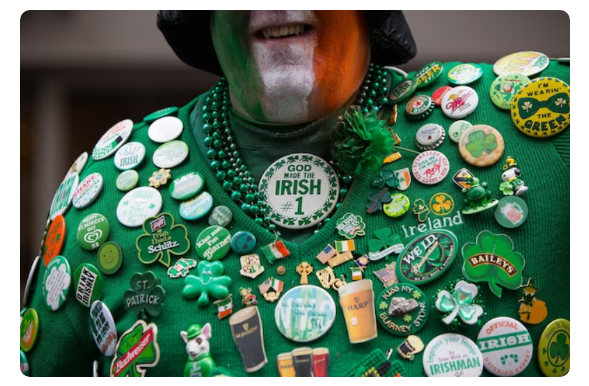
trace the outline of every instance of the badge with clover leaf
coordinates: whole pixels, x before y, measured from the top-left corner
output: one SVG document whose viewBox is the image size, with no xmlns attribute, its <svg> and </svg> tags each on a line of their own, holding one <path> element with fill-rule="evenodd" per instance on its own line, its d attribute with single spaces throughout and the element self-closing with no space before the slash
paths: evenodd
<svg viewBox="0 0 589 386">
<path fill-rule="evenodd" d="M 138 316 L 145 318 L 145 314 L 155 317 L 159 316 L 163 309 L 163 304 L 166 297 L 166 293 L 164 289 L 161 285 L 161 280 L 156 277 L 150 270 L 144 273 L 135 273 L 131 278 L 130 283 L 131 289 L 126 291 L 124 295 L 125 303 L 127 308 Z"/>
<path fill-rule="evenodd" d="M 136 241 L 136 247 L 138 251 L 138 256 L 140 261 L 145 264 L 151 264 L 158 261 L 169 268 L 171 261 L 171 255 L 183 255 L 188 252 L 190 245 L 187 229 L 184 225 L 175 225 L 174 219 L 172 215 L 168 213 L 162 213 L 154 217 L 147 218 L 143 225 L 144 234 L 138 237 Z"/>
<path fill-rule="evenodd" d="M 157 337 L 158 330 L 156 325 L 152 323 L 147 324 L 142 320 L 138 320 L 133 326 L 122 335 L 117 345 L 116 352 L 111 365 L 110 375 L 113 377 L 144 377 L 146 373 L 146 368 L 155 367 L 159 361 L 160 353 Z"/>
<path fill-rule="evenodd" d="M 443 290 L 438 293 L 435 306 L 439 311 L 449 314 L 442 319 L 445 324 L 450 325 L 459 316 L 461 321 L 469 326 L 477 323 L 484 310 L 481 305 L 475 303 L 478 293 L 478 289 L 476 285 L 461 280 L 456 284 L 451 292 L 447 290 Z"/>
<path fill-rule="evenodd" d="M 368 258 L 372 261 L 380 260 L 392 253 L 400 253 L 404 247 L 401 238 L 398 234 L 393 234 L 389 228 L 383 228 L 375 231 L 374 234 L 374 239 L 369 240 L 368 244 L 369 250 Z"/>
<path fill-rule="evenodd" d="M 503 288 L 514 290 L 522 286 L 522 272 L 525 266 L 525 261 L 522 254 L 513 250 L 513 242 L 508 236 L 501 234 L 494 234 L 486 230 L 479 233 L 477 237 L 476 243 L 466 243 L 462 248 L 462 253 L 464 261 L 463 266 L 463 274 L 469 281 L 478 282 L 487 282 L 492 293 L 501 298 Z"/>
<path fill-rule="evenodd" d="M 494 134 L 487 134 L 482 130 L 478 130 L 473 132 L 469 134 L 468 141 L 469 141 L 466 145 L 466 150 L 475 158 L 479 158 L 485 153 L 490 154 L 497 148 L 498 144 L 496 138 Z"/>
<path fill-rule="evenodd" d="M 185 285 L 182 291 L 182 296 L 187 299 L 192 299 L 198 297 L 197 304 L 200 308 L 209 304 L 209 296 L 218 299 L 224 299 L 229 295 L 229 291 L 228 287 L 232 281 L 231 277 L 223 275 L 224 267 L 222 262 L 218 261 L 209 262 L 207 261 L 200 261 L 197 266 L 197 276 L 190 274 L 185 278 Z"/>
</svg>

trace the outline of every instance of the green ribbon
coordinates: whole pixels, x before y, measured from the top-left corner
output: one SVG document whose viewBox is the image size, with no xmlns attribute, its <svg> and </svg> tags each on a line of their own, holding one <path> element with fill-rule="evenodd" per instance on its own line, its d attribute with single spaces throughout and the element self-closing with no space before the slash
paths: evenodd
<svg viewBox="0 0 589 386">
<path fill-rule="evenodd" d="M 566 93 L 559 93 L 552 96 L 547 101 L 540 101 L 534 98 L 528 97 L 520 98 L 518 101 L 518 109 L 522 119 L 526 119 L 532 116 L 541 108 L 546 108 L 553 112 L 563 114 L 569 113 L 570 107 L 568 103 L 569 99 L 569 95 Z"/>
</svg>

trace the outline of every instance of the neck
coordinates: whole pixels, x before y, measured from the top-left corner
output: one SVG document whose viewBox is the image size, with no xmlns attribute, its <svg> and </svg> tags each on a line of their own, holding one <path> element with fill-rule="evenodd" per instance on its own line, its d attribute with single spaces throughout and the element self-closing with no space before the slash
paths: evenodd
<svg viewBox="0 0 589 386">
<path fill-rule="evenodd" d="M 208 351 L 200 354 L 196 357 L 193 357 L 189 356 L 190 360 L 193 361 L 198 361 L 205 358 L 210 357 L 210 352 Z"/>
</svg>

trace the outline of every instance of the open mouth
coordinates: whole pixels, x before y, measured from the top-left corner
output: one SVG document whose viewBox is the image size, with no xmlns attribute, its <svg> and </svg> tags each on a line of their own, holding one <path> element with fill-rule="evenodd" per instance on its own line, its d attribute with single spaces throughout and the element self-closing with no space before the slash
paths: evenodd
<svg viewBox="0 0 589 386">
<path fill-rule="evenodd" d="M 272 27 L 267 27 L 260 30 L 255 34 L 259 37 L 268 40 L 272 40 L 288 38 L 303 35 L 309 32 L 313 28 L 309 25 L 305 24 L 291 24 L 291 25 Z"/>
</svg>

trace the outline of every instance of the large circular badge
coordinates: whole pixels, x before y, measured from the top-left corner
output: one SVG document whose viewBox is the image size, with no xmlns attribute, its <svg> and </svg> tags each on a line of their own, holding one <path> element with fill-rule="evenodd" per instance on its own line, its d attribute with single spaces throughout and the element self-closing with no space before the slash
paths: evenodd
<svg viewBox="0 0 589 386">
<path fill-rule="evenodd" d="M 397 104 L 402 102 L 413 95 L 417 87 L 418 82 L 414 78 L 406 79 L 395 87 L 392 90 L 389 96 L 389 101 L 393 104 Z"/>
<path fill-rule="evenodd" d="M 109 309 L 106 304 L 98 300 L 97 300 L 92 303 L 90 310 L 90 326 L 94 340 L 99 350 L 106 356 L 111 356 L 114 354 L 117 342 L 117 335 L 115 321 Z"/>
<path fill-rule="evenodd" d="M 72 202 L 74 193 L 75 193 L 79 180 L 79 174 L 73 173 L 63 181 L 60 185 L 53 198 L 52 203 L 50 209 L 50 218 L 52 221 L 59 215 L 65 214 Z"/>
<path fill-rule="evenodd" d="M 77 173 L 78 177 L 83 170 L 87 162 L 88 158 L 88 154 L 87 152 L 83 152 L 74 162 L 68 171 L 65 177 L 64 176 L 64 180 L 68 179 L 72 175 Z"/>
<path fill-rule="evenodd" d="M 483 366 L 483 358 L 479 349 L 475 343 L 467 337 L 459 334 L 451 333 L 447 333 L 438 336 L 431 340 L 424 350 L 423 357 L 423 367 L 425 372 L 428 377 L 478 377 L 482 374 Z"/>
<path fill-rule="evenodd" d="M 103 178 L 101 174 L 97 173 L 92 173 L 82 180 L 78 185 L 75 191 L 72 199 L 72 203 L 75 208 L 80 209 L 86 208 L 94 202 L 100 193 L 102 189 L 103 185 Z"/>
<path fill-rule="evenodd" d="M 477 80 L 481 77 L 483 73 L 483 69 L 479 65 L 470 63 L 464 63 L 466 64 L 461 64 L 451 69 L 448 73 L 448 79 L 450 83 L 458 85 L 463 85 L 471 83 Z"/>
<path fill-rule="evenodd" d="M 102 136 L 93 149 L 92 156 L 94 160 L 100 160 L 108 157 L 111 155 L 117 150 L 127 141 L 131 134 L 133 126 L 133 123 L 129 118 L 116 124 L 112 127 Z"/>
<path fill-rule="evenodd" d="M 71 276 L 70 266 L 66 258 L 62 256 L 56 256 L 50 263 L 45 271 L 42 288 L 42 295 L 48 309 L 52 311 L 57 311 L 64 303 L 70 290 Z"/>
<path fill-rule="evenodd" d="M 124 225 L 130 227 L 137 227 L 142 226 L 145 220 L 156 215 L 160 212 L 162 205 L 162 197 L 158 190 L 150 187 L 139 187 L 127 193 L 120 201 L 117 208 L 117 219 Z"/>
<path fill-rule="evenodd" d="M 402 282 L 406 282 L 418 285 L 430 282 L 439 278 L 451 265 L 457 253 L 458 241 L 456 237 L 452 232 L 445 230 L 434 230 L 420 235 L 411 241 L 403 250 L 397 261 L 396 268 L 397 277 Z"/>
<path fill-rule="evenodd" d="M 493 70 L 496 75 L 502 75 L 506 73 L 517 73 L 529 76 L 537 74 L 544 70 L 549 64 L 549 59 L 546 55 L 539 52 L 526 51 L 524 52 L 519 52 L 508 55 L 498 60 L 494 65 Z"/>
<path fill-rule="evenodd" d="M 521 87 L 530 82 L 529 78 L 523 74 L 513 73 L 507 73 L 498 77 L 497 77 L 491 86 L 490 95 L 492 102 L 498 107 L 505 110 L 510 110 L 512 100 Z"/>
<path fill-rule="evenodd" d="M 196 240 L 195 247 L 198 256 L 208 261 L 214 261 L 223 259 L 231 250 L 231 233 L 226 229 L 219 226 L 210 226 L 201 231 Z"/>
<path fill-rule="evenodd" d="M 406 213 L 409 209 L 411 203 L 408 197 L 401 193 L 395 193 L 391 195 L 391 201 L 388 203 L 383 205 L 383 210 L 387 216 L 395 218 L 401 216 Z"/>
<path fill-rule="evenodd" d="M 189 172 L 187 173 L 175 178 L 171 183 L 169 188 L 169 192 L 171 197 L 177 200 L 185 200 L 193 197 L 201 191 L 204 186 L 204 178 L 200 173 L 196 172 Z"/>
<path fill-rule="evenodd" d="M 501 159 L 504 151 L 504 141 L 502 135 L 493 127 L 486 125 L 474 125 L 467 129 L 462 133 L 458 144 L 460 153 L 463 159 L 470 164 L 479 167 L 486 167 L 494 164 Z"/>
<path fill-rule="evenodd" d="M 475 90 L 467 86 L 459 86 L 454 88 L 445 94 L 441 102 L 442 111 L 447 117 L 455 119 L 460 119 L 465 117 L 472 113 L 477 108 L 479 101 L 479 97 Z"/>
<path fill-rule="evenodd" d="M 569 126 L 570 122 L 570 89 L 569 85 L 559 79 L 546 77 L 544 78 L 537 78 L 526 84 L 516 93 L 511 105 L 511 114 L 513 122 L 518 129 L 525 134 L 534 137 L 549 137 L 558 134 Z"/>
<path fill-rule="evenodd" d="M 274 223 L 285 228 L 296 229 L 307 228 L 315 225 L 327 217 L 336 205 L 339 195 L 339 182 L 336 174 L 332 167 L 324 160 L 311 154 L 298 153 L 283 157 L 275 162 L 264 172 L 259 185 L 260 199 L 264 201 L 269 210 L 268 215 Z"/>
<path fill-rule="evenodd" d="M 414 177 L 420 182 L 427 185 L 432 185 L 440 182 L 449 174 L 449 161 L 445 155 L 437 151 L 432 150 L 430 151 L 425 151 L 419 154 L 413 161 L 412 170 Z"/>
<path fill-rule="evenodd" d="M 444 68 L 442 62 L 431 62 L 420 69 L 415 75 L 418 84 L 417 87 L 422 88 L 428 86 L 436 80 L 442 73 Z"/>
<path fill-rule="evenodd" d="M 181 203 L 179 207 L 179 212 L 181 217 L 186 220 L 195 220 L 199 219 L 203 217 L 209 213 L 213 206 L 213 198 L 209 193 L 205 191 L 195 197 Z"/>
<path fill-rule="evenodd" d="M 52 221 L 47 233 L 47 237 L 44 246 L 43 257 L 44 261 L 44 265 L 47 267 L 51 260 L 60 254 L 64 242 L 65 236 L 66 225 L 65 220 L 63 216 L 59 215 Z"/>
<path fill-rule="evenodd" d="M 114 157 L 114 163 L 116 168 L 120 170 L 125 170 L 132 169 L 138 166 L 143 160 L 145 156 L 146 152 L 146 148 L 142 143 L 138 142 L 129 142 L 120 148 L 116 153 Z"/>
<path fill-rule="evenodd" d="M 152 123 L 148 130 L 148 135 L 151 140 L 157 143 L 164 143 L 173 140 L 177 138 L 182 134 L 183 130 L 183 124 L 181 120 L 175 117 L 171 116 L 167 116 L 158 119 Z"/>
<path fill-rule="evenodd" d="M 499 201 L 495 211 L 495 219 L 500 225 L 506 228 L 516 228 L 523 224 L 527 219 L 529 211 L 528 206 L 524 200 L 516 196 L 506 196 Z"/>
<path fill-rule="evenodd" d="M 554 377 L 560 377 L 568 374 L 570 366 L 570 321 L 563 319 L 558 319 L 551 322 L 542 333 L 538 345 L 538 360 L 542 371 L 545 376 Z"/>
<path fill-rule="evenodd" d="M 533 346 L 531 337 L 525 326 L 517 320 L 507 317 L 499 317 L 490 320 L 482 327 L 478 335 L 477 343 L 484 359 L 483 363 L 486 370 L 495 375 L 500 376 L 514 376 L 522 372 L 530 364 L 533 353 Z"/>
<path fill-rule="evenodd" d="M 91 251 L 97 249 L 108 240 L 110 229 L 108 221 L 102 214 L 95 213 L 87 216 L 83 219 L 78 226 L 77 233 L 77 240 L 79 244 L 83 249 Z"/>
<path fill-rule="evenodd" d="M 319 287 L 311 285 L 302 285 L 291 289 L 281 296 L 275 310 L 275 320 L 278 330 L 287 338 L 296 342 L 309 342 L 318 339 L 329 331 L 336 317 L 336 307 L 333 299 L 328 292 Z"/>
<path fill-rule="evenodd" d="M 404 283 L 395 283 L 383 290 L 375 300 L 375 308 L 379 322 L 387 331 L 395 335 L 406 336 L 414 334 L 425 326 L 429 313 L 429 307 L 426 295 L 418 288 L 413 285 Z"/>
<path fill-rule="evenodd" d="M 184 142 L 179 140 L 175 140 L 164 143 L 156 150 L 153 155 L 153 162 L 156 166 L 160 168 L 164 168 L 168 169 L 176 166 L 180 164 L 187 158 L 189 153 L 189 149 L 188 145 Z"/>
</svg>

